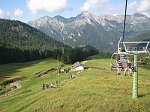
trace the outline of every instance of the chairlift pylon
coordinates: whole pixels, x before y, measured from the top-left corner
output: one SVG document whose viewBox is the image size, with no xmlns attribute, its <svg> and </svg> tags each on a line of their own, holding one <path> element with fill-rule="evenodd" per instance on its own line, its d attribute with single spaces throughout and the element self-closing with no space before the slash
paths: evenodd
<svg viewBox="0 0 150 112">
<path fill-rule="evenodd" d="M 124 42 L 125 30 L 126 19 L 127 5 L 128 0 L 126 0 L 125 11 L 124 23 L 123 32 L 123 37 L 121 37 L 118 43 L 118 47 L 117 52 L 113 53 L 111 59 L 111 68 L 112 66 L 112 60 L 114 55 L 116 54 L 120 56 L 122 55 L 126 56 L 127 55 L 134 55 L 134 67 L 133 82 L 133 87 L 132 98 L 138 98 L 138 66 L 137 59 L 137 55 L 140 54 L 150 53 L 149 49 L 148 51 L 148 46 L 150 45 L 150 41 L 134 42 Z M 143 49 L 138 49 L 138 45 L 140 44 L 146 44 L 146 46 L 144 47 L 141 48 Z M 133 47 L 127 47 L 126 44 L 135 44 L 135 46 Z M 117 73 L 118 75 L 118 70 L 119 70 L 120 73 L 120 71 L 119 64 L 118 63 L 116 67 L 119 68 L 119 69 L 118 69 L 117 68 Z M 120 48 L 120 44 L 122 45 Z"/>
</svg>

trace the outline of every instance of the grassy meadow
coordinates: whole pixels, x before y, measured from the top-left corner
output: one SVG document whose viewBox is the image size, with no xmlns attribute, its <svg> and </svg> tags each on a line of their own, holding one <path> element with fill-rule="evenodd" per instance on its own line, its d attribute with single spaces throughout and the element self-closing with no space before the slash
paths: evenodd
<svg viewBox="0 0 150 112">
<path fill-rule="evenodd" d="M 0 112 L 60 112 L 150 112 L 150 71 L 139 67 L 139 99 L 132 99 L 132 76 L 126 76 L 120 75 L 116 76 L 116 71 L 109 71 L 109 63 L 110 59 L 92 59 L 86 61 L 85 66 L 92 67 L 105 68 L 103 69 L 94 69 L 90 68 L 80 73 L 71 72 L 58 75 L 58 70 L 55 70 L 49 73 L 42 77 L 38 77 L 34 74 L 46 70 L 50 68 L 56 68 L 62 64 L 62 63 L 52 59 L 48 59 L 44 60 L 36 61 L 25 63 L 0 65 L 0 83 L 15 77 L 24 77 L 27 79 L 17 82 L 20 84 L 21 88 L 13 92 L 7 96 L 0 97 Z M 42 87 L 43 83 L 51 83 L 56 81 L 60 81 L 58 88 L 48 89 L 43 90 Z M 72 74 L 76 74 L 76 77 L 73 79 L 67 79 Z M 4 91 L 2 90 L 10 87 L 6 84 L 6 88 L 0 87 L 2 88 L 0 91 Z M 64 65 L 65 68 L 72 65 Z"/>
</svg>

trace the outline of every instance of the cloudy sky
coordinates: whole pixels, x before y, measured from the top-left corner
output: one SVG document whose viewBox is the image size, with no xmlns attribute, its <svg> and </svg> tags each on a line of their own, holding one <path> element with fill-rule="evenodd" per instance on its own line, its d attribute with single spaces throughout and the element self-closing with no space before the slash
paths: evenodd
<svg viewBox="0 0 150 112">
<path fill-rule="evenodd" d="M 0 18 L 6 18 L 18 20 L 25 22 L 27 22 L 41 17 L 46 15 L 52 17 L 58 15 L 60 15 L 66 17 L 66 18 L 73 17 L 82 12 L 83 11 L 87 11 L 91 12 L 96 15 L 105 15 L 103 14 L 116 15 L 120 14 L 122 15 L 124 14 L 125 0 L 0 0 Z M 128 14 L 132 14 L 136 12 L 139 12 L 144 14 L 150 17 L 150 0 L 128 0 Z"/>
</svg>

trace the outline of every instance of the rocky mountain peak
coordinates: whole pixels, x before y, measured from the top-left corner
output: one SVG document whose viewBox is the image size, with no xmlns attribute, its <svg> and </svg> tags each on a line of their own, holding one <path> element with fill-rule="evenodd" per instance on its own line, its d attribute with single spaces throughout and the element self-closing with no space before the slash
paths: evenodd
<svg viewBox="0 0 150 112">
<path fill-rule="evenodd" d="M 41 17 L 40 19 L 45 20 L 50 20 L 52 18 L 48 16 L 43 16 L 45 17 Z"/>
<path fill-rule="evenodd" d="M 87 11 L 85 11 L 80 14 L 75 17 L 79 19 L 87 18 L 91 18 L 95 17 L 93 14 Z"/>
<path fill-rule="evenodd" d="M 136 13 L 132 16 L 139 17 L 146 17 L 146 15 L 140 13 Z"/>
<path fill-rule="evenodd" d="M 66 18 L 59 15 L 58 15 L 54 17 L 53 16 L 53 20 L 62 21 L 62 22 L 66 22 L 68 20 Z"/>
</svg>

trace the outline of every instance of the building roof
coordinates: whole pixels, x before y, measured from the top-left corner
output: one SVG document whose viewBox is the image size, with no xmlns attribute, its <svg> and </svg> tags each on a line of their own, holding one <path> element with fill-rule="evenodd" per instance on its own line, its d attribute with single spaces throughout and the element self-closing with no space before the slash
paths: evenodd
<svg viewBox="0 0 150 112">
<path fill-rule="evenodd" d="M 73 67 L 74 65 L 74 68 L 80 67 L 78 66 L 83 66 L 79 61 L 75 63 L 74 63 Z"/>
</svg>

